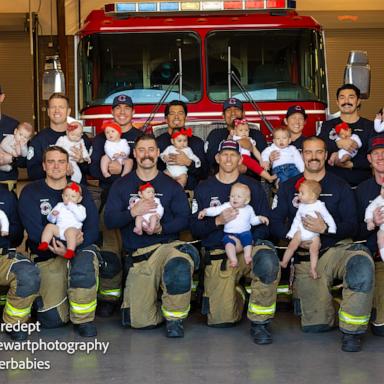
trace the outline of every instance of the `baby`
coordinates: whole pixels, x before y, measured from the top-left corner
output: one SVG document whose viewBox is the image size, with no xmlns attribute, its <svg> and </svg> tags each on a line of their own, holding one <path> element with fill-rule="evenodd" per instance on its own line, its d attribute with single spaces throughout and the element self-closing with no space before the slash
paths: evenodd
<svg viewBox="0 0 384 384">
<path fill-rule="evenodd" d="M 62 147 L 68 152 L 69 156 L 69 162 L 71 166 L 73 172 L 71 176 L 71 180 L 77 183 L 80 183 L 82 178 L 82 174 L 79 166 L 77 162 L 72 158 L 71 154 L 74 148 L 81 150 L 83 159 L 85 162 L 90 163 L 90 155 L 85 145 L 84 139 L 82 138 L 83 134 L 83 128 L 82 124 L 78 121 L 72 119 L 72 122 L 67 124 L 66 135 L 59 137 L 57 141 L 56 140 L 56 145 Z"/>
<path fill-rule="evenodd" d="M 132 170 L 133 164 L 133 160 L 129 158 L 130 149 L 129 145 L 126 139 L 121 139 L 122 131 L 120 125 L 114 122 L 105 122 L 101 127 L 104 132 L 106 137 L 106 141 L 104 147 L 105 155 L 102 156 L 100 163 L 101 172 L 105 178 L 112 177 L 108 169 L 110 162 L 117 161 L 123 166 L 123 170 L 121 176 L 125 176 Z"/>
<path fill-rule="evenodd" d="M 3 237 L 5 237 L 9 235 L 9 221 L 7 216 L 3 210 L 0 210 L 0 235 Z"/>
<path fill-rule="evenodd" d="M 249 137 L 250 129 L 247 120 L 243 119 L 234 119 L 233 123 L 233 127 L 231 131 L 232 140 L 239 142 L 240 150 L 242 157 L 242 162 L 246 167 L 266 180 L 271 183 L 277 178 L 275 175 L 271 175 L 257 162 L 261 161 L 261 157 L 260 153 L 257 149 L 255 140 Z M 254 156 L 258 161 L 251 157 L 251 151 Z"/>
<path fill-rule="evenodd" d="M 352 159 L 351 158 L 355 157 L 358 152 L 358 149 L 361 148 L 362 144 L 360 137 L 356 134 L 352 134 L 352 130 L 347 123 L 343 122 L 335 126 L 335 131 L 337 135 L 336 142 L 340 140 L 349 139 L 353 140 L 357 144 L 357 148 L 349 152 L 343 149 L 339 149 L 339 151 L 332 154 L 329 159 L 328 162 L 329 165 L 334 166 L 336 159 L 343 163 L 344 163 Z"/>
<path fill-rule="evenodd" d="M 194 154 L 192 150 L 188 145 L 188 137 L 192 137 L 192 131 L 190 128 L 186 129 L 182 128 L 183 129 L 175 129 L 171 136 L 171 141 L 172 145 L 168 146 L 160 155 L 160 157 L 165 164 L 166 162 L 166 170 L 163 172 L 165 173 L 176 181 L 184 188 L 187 183 L 188 177 L 188 168 L 184 165 L 176 165 L 169 162 L 169 154 L 177 154 L 182 151 L 186 154 L 188 158 L 192 160 L 195 164 L 196 169 L 201 167 L 201 162 L 199 158 Z"/>
<path fill-rule="evenodd" d="M 317 212 L 321 215 L 323 219 L 328 226 L 328 233 L 336 233 L 336 225 L 334 220 L 327 209 L 324 203 L 318 200 L 321 192 L 321 186 L 317 181 L 300 178 L 295 185 L 296 190 L 298 190 L 298 194 L 299 206 L 296 215 L 289 231 L 286 237 L 291 240 L 283 256 L 283 258 L 280 264 L 283 268 L 287 267 L 289 261 L 293 256 L 295 252 L 303 241 L 310 241 L 309 249 L 310 257 L 310 274 L 313 279 L 318 279 L 317 269 L 316 271 L 320 247 L 320 234 L 304 228 L 302 220 L 307 216 L 317 217 Z"/>
<path fill-rule="evenodd" d="M 290 178 L 296 176 L 304 171 L 304 163 L 300 153 L 297 148 L 289 144 L 291 143 L 290 132 L 287 128 L 280 127 L 275 129 L 273 132 L 273 144 L 263 150 L 261 155 L 262 161 L 261 165 L 266 169 L 272 168 L 272 172 L 277 176 L 279 183 L 284 182 Z M 270 160 L 270 156 L 273 151 L 278 151 L 279 157 L 271 163 Z"/>
<path fill-rule="evenodd" d="M 384 185 L 381 185 L 380 195 L 371 202 L 366 209 L 365 214 L 365 221 L 367 224 L 367 228 L 370 232 L 375 229 L 375 224 L 373 219 L 374 215 L 374 211 L 379 207 L 382 211 L 384 207 Z M 384 223 L 381 224 L 377 233 L 377 242 L 380 255 L 381 258 L 384 262 Z"/>
<path fill-rule="evenodd" d="M 136 200 L 134 204 L 141 200 L 148 200 L 152 201 L 154 200 L 157 205 L 155 212 L 148 213 L 141 216 L 136 216 L 135 221 L 135 227 L 132 231 L 138 235 L 142 235 L 144 230 L 152 234 L 157 224 L 162 217 L 164 213 L 164 209 L 159 198 L 155 197 L 155 190 L 153 186 L 148 182 L 139 187 L 139 191 L 138 194 L 140 199 Z"/>
<path fill-rule="evenodd" d="M 26 157 L 28 152 L 28 148 L 27 144 L 34 134 L 34 130 L 31 124 L 25 122 L 19 124 L 15 129 L 13 135 L 8 135 L 4 138 L 0 144 L 0 151 L 4 152 L 14 157 Z M 12 166 L 11 164 L 13 160 L 11 158 L 9 164 L 5 164 L 0 166 L 0 170 L 3 171 L 8 172 L 12 170 Z"/>
<path fill-rule="evenodd" d="M 38 250 L 43 251 L 47 250 L 53 237 L 59 237 L 61 240 L 66 241 L 67 249 L 63 257 L 70 260 L 75 254 L 77 239 L 78 234 L 81 232 L 82 224 L 86 217 L 86 210 L 84 206 L 80 204 L 82 197 L 82 192 L 81 187 L 77 184 L 71 181 L 64 189 L 62 195 L 63 202 L 58 203 L 49 214 L 47 218 L 50 223 L 45 226 L 41 238 L 41 242 L 38 246 Z"/>
<path fill-rule="evenodd" d="M 231 207 L 238 210 L 238 214 L 235 218 L 224 225 L 224 234 L 223 241 L 230 266 L 234 267 L 238 266 L 238 262 L 236 253 L 243 249 L 245 263 L 250 264 L 252 260 L 252 251 L 253 239 L 251 231 L 251 226 L 255 226 L 261 224 L 269 225 L 269 219 L 264 216 L 257 216 L 249 203 L 251 199 L 251 192 L 247 185 L 240 183 L 234 183 L 231 189 L 229 202 L 216 207 L 211 207 L 204 209 L 198 213 L 198 219 L 202 219 L 206 216 L 212 217 L 220 215 L 225 209 Z"/>
<path fill-rule="evenodd" d="M 378 112 L 375 117 L 374 124 L 374 128 L 377 133 L 382 133 L 384 130 L 384 108 L 381 108 Z"/>
</svg>

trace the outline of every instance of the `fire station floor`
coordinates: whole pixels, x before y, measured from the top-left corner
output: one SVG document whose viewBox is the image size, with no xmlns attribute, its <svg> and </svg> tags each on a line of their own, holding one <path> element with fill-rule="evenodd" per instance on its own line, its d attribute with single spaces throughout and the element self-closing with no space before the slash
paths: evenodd
<svg viewBox="0 0 384 384">
<path fill-rule="evenodd" d="M 291 313 L 278 312 L 272 326 L 274 342 L 270 345 L 260 346 L 254 344 L 249 334 L 249 322 L 245 319 L 236 328 L 216 329 L 207 327 L 202 316 L 195 310 L 185 322 L 185 339 L 167 339 L 164 335 L 164 327 L 143 331 L 121 328 L 117 314 L 111 319 L 97 318 L 98 342 L 110 342 L 106 354 L 99 351 L 90 353 L 78 352 L 70 355 L 63 351 L 55 351 L 51 352 L 40 350 L 32 354 L 26 351 L 4 352 L 4 342 L 11 340 L 4 334 L 0 334 L 0 361 L 30 361 L 35 362 L 40 361 L 50 365 L 50 370 L 22 370 L 18 369 L 0 370 L 0 383 L 74 384 L 83 383 L 171 384 L 176 383 L 195 384 L 290 383 L 300 384 L 335 383 L 348 384 L 383 383 L 384 371 L 384 339 L 374 336 L 369 332 L 364 338 L 363 351 L 359 353 L 345 353 L 340 350 L 340 334 L 337 330 L 321 334 L 305 334 L 300 331 L 298 319 Z M 32 334 L 29 340 L 36 342 L 40 339 L 45 342 L 61 342 L 60 347 L 69 346 L 71 342 L 87 341 L 94 345 L 95 339 L 81 339 L 74 331 L 70 324 L 61 329 L 47 330 Z"/>
</svg>

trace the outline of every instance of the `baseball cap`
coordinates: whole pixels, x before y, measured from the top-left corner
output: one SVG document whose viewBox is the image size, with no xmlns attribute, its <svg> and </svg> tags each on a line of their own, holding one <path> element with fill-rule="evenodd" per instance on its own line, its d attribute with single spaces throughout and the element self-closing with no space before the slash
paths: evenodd
<svg viewBox="0 0 384 384">
<path fill-rule="evenodd" d="M 133 107 L 133 102 L 131 97 L 125 94 L 120 94 L 113 99 L 112 108 L 112 109 L 121 104 L 128 105 L 126 106 Z"/>
<path fill-rule="evenodd" d="M 384 148 L 384 135 L 380 135 L 370 138 L 368 146 L 368 150 L 367 153 L 371 153 L 373 150 L 381 148 Z"/>
<path fill-rule="evenodd" d="M 301 113 L 304 117 L 306 120 L 307 116 L 307 115 L 304 108 L 298 105 L 294 105 L 296 106 L 290 106 L 287 111 L 286 115 L 286 119 L 287 118 L 293 114 L 297 113 Z"/>
<path fill-rule="evenodd" d="M 239 99 L 235 98 L 228 98 L 228 99 L 224 101 L 223 107 L 223 111 L 231 107 L 235 107 L 240 109 L 243 110 L 243 104 Z"/>
<path fill-rule="evenodd" d="M 240 153 L 240 150 L 238 142 L 231 140 L 223 140 L 219 145 L 219 152 L 223 151 L 224 150 L 233 150 Z"/>
</svg>

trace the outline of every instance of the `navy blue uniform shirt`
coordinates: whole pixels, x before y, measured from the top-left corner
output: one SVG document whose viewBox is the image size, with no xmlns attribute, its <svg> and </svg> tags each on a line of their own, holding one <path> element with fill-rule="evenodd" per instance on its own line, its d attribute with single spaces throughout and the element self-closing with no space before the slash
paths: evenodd
<svg viewBox="0 0 384 384">
<path fill-rule="evenodd" d="M 320 182 L 322 190 L 319 200 L 325 203 L 326 207 L 336 223 L 337 229 L 336 234 L 328 234 L 320 235 L 321 243 L 321 251 L 324 252 L 327 248 L 331 247 L 341 240 L 354 237 L 358 229 L 356 204 L 354 195 L 350 187 L 345 181 L 331 173 L 327 173 Z M 272 204 L 272 211 L 270 223 L 270 230 L 274 239 L 278 240 L 285 239 L 296 214 L 297 208 L 297 197 L 298 193 L 295 189 L 295 182 L 303 176 L 301 174 L 292 178 L 281 184 Z"/>
<path fill-rule="evenodd" d="M 375 178 L 371 178 L 361 183 L 355 190 L 356 195 L 358 212 L 359 230 L 356 239 L 359 240 L 367 240 L 367 246 L 374 255 L 378 249 L 377 242 L 377 232 L 380 227 L 376 227 L 373 231 L 367 231 L 367 224 L 364 220 L 365 216 L 365 211 L 368 206 L 374 199 L 380 195 L 381 187 L 376 181 Z"/>
<path fill-rule="evenodd" d="M 49 223 L 47 217 L 50 212 L 58 203 L 62 201 L 62 190 L 56 190 L 49 187 L 44 179 L 33 182 L 24 187 L 20 195 L 18 207 L 20 218 L 28 236 L 27 242 L 31 253 L 39 255 L 41 259 L 48 259 L 57 256 L 49 251 L 38 251 L 37 247 L 41 240 L 41 235 L 45 226 Z M 97 208 L 86 186 L 81 185 L 83 198 L 81 203 L 86 209 L 86 218 L 83 224 L 82 230 L 84 238 L 83 243 L 77 247 L 78 250 L 84 247 L 88 246 L 97 242 L 99 234 L 99 221 Z"/>
<path fill-rule="evenodd" d="M 215 155 L 217 154 L 220 142 L 228 138 L 229 132 L 225 125 L 225 128 L 217 128 L 212 130 L 209 134 L 206 140 L 206 155 L 209 167 L 212 173 L 217 169 L 217 164 L 215 159 Z M 261 152 L 267 147 L 266 141 L 263 135 L 260 130 L 254 129 L 250 129 L 249 136 L 255 140 L 257 149 Z"/>
<path fill-rule="evenodd" d="M 18 213 L 17 208 L 17 199 L 14 193 L 9 191 L 6 185 L 0 184 L 0 208 L 6 215 L 9 221 L 9 235 L 4 237 L 0 235 L 0 248 L 6 249 L 9 248 L 13 248 L 19 246 L 22 242 L 24 233 Z"/>
<path fill-rule="evenodd" d="M 30 144 L 27 159 L 27 166 L 28 178 L 31 180 L 36 180 L 45 178 L 45 173 L 43 169 L 42 164 L 43 153 L 46 148 L 55 144 L 59 137 L 64 136 L 67 132 L 57 132 L 49 127 L 44 129 L 37 134 L 32 140 Z M 82 181 L 84 181 L 84 176 L 88 171 L 88 163 L 81 163 L 83 164 L 78 164 L 83 175 Z M 90 153 L 91 144 L 89 139 L 84 133 L 82 138 L 83 138 L 87 149 Z"/>
<path fill-rule="evenodd" d="M 101 157 L 105 154 L 104 147 L 106 140 L 104 132 L 101 132 L 94 137 L 92 144 L 92 149 L 91 162 L 89 166 L 89 171 L 90 175 L 100 181 L 100 187 L 104 189 L 108 189 L 116 179 L 120 178 L 120 175 L 111 175 L 111 177 L 107 178 L 104 177 L 101 171 L 100 164 Z M 130 153 L 129 157 L 133 159 L 133 150 L 135 141 L 142 133 L 141 131 L 133 127 L 129 131 L 123 132 L 121 138 L 126 139 L 129 145 L 130 149 Z"/>
<path fill-rule="evenodd" d="M 13 135 L 15 128 L 17 128 L 19 122 L 15 119 L 6 115 L 2 114 L 0 116 L 0 143 L 7 135 Z M 17 180 L 18 176 L 18 167 L 26 167 L 26 158 L 22 157 L 18 157 L 12 165 L 12 170 L 8 172 L 0 171 L 0 181 L 9 180 Z"/>
<path fill-rule="evenodd" d="M 188 168 L 188 180 L 185 189 L 189 190 L 193 190 L 195 188 L 199 181 L 206 178 L 208 174 L 208 167 L 205 154 L 204 148 L 204 144 L 203 140 L 195 136 L 191 136 L 193 137 L 188 137 L 188 145 L 196 156 L 200 159 L 202 165 L 198 168 L 195 167 L 195 163 L 192 161 L 191 165 Z M 167 132 L 163 133 L 163 134 L 156 138 L 156 141 L 161 153 L 169 146 L 172 145 L 171 140 L 171 135 Z M 159 157 L 158 165 L 158 169 L 162 171 L 166 169 L 166 165 Z"/>
<path fill-rule="evenodd" d="M 232 185 L 236 182 L 245 184 L 251 189 L 251 199 L 250 204 L 254 210 L 257 216 L 261 215 L 269 218 L 270 214 L 270 210 L 265 192 L 259 182 L 245 175 L 240 175 L 234 183 L 229 184 L 225 184 L 219 181 L 216 176 L 212 176 L 199 184 L 195 191 L 194 198 L 192 205 L 192 215 L 190 219 L 190 226 L 193 236 L 202 241 L 202 245 L 208 249 L 224 249 L 222 240 L 224 235 L 223 226 L 216 226 L 215 221 L 215 217 L 209 217 L 199 220 L 197 216 L 199 211 L 209 207 L 222 205 L 224 203 L 229 201 L 230 192 Z M 252 231 L 254 240 L 261 239 L 267 239 L 268 235 L 268 227 L 263 224 L 253 227 Z"/>
<path fill-rule="evenodd" d="M 375 134 L 373 121 L 360 117 L 358 121 L 349 125 L 352 131 L 352 134 L 358 135 L 362 143 L 362 147 L 358 151 L 355 157 L 351 160 L 353 164 L 353 168 L 349 169 L 333 166 L 327 166 L 327 171 L 330 171 L 348 182 L 351 186 L 355 186 L 367 179 L 371 176 L 371 172 L 370 165 L 367 159 L 367 154 L 369 138 Z M 341 118 L 337 118 L 323 122 L 319 136 L 326 142 L 328 154 L 328 158 L 333 153 L 339 150 L 336 144 L 335 137 L 336 139 L 335 126 L 342 122 Z"/>
<path fill-rule="evenodd" d="M 104 217 L 106 226 L 111 229 L 115 228 L 119 228 L 122 236 L 123 248 L 127 251 L 131 251 L 159 243 L 167 243 L 179 238 L 179 232 L 187 228 L 190 209 L 186 195 L 180 184 L 161 172 L 160 171 L 154 179 L 149 181 L 154 188 L 156 197 L 160 199 L 161 203 L 164 208 L 164 214 L 160 221 L 162 228 L 162 234 L 148 235 L 144 233 L 140 236 L 133 232 L 135 221 L 130 212 L 130 207 L 138 197 L 139 186 L 145 183 L 137 175 L 135 171 L 116 181 L 111 187 L 106 204 Z"/>
</svg>

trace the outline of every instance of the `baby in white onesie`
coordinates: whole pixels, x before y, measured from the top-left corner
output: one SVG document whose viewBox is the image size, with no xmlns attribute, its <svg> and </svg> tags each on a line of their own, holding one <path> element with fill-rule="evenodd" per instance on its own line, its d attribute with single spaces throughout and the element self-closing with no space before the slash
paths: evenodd
<svg viewBox="0 0 384 384">
<path fill-rule="evenodd" d="M 285 252 L 282 260 L 280 264 L 283 268 L 287 267 L 288 263 L 293 256 L 295 252 L 303 241 L 310 241 L 309 251 L 310 255 L 310 274 L 313 279 L 318 279 L 317 269 L 316 271 L 320 247 L 320 237 L 319 233 L 313 232 L 303 227 L 302 219 L 309 215 L 316 218 L 318 212 L 328 226 L 328 233 L 336 233 L 336 225 L 334 220 L 327 209 L 324 203 L 318 200 L 321 192 L 321 185 L 316 181 L 302 178 L 297 181 L 295 186 L 298 191 L 299 207 L 290 229 L 286 236 L 287 238 L 291 240 Z"/>
<path fill-rule="evenodd" d="M 159 198 L 155 197 L 155 190 L 153 186 L 148 182 L 139 187 L 139 199 L 132 204 L 136 204 L 139 200 L 148 200 L 153 201 L 157 204 L 156 211 L 142 215 L 136 216 L 135 221 L 135 226 L 133 232 L 138 235 L 142 235 L 144 231 L 152 233 L 158 223 L 162 217 L 164 213 L 164 209 Z"/>
<path fill-rule="evenodd" d="M 87 149 L 83 138 L 83 127 L 80 122 L 75 120 L 67 125 L 66 135 L 62 136 L 56 141 L 56 145 L 62 147 L 68 152 L 69 156 L 69 162 L 71 166 L 73 172 L 71 176 L 71 180 L 77 183 L 80 183 L 82 178 L 82 174 L 79 166 L 77 162 L 73 159 L 71 155 L 74 149 L 81 150 L 83 160 L 88 163 L 91 161 L 89 153 Z"/>
<path fill-rule="evenodd" d="M 382 133 L 384 130 L 384 108 L 383 109 L 382 107 L 376 115 L 374 121 L 374 128 L 377 133 Z"/>
<path fill-rule="evenodd" d="M 345 149 L 340 149 L 336 152 L 331 155 L 327 163 L 332 166 L 334 165 L 337 159 L 341 162 L 344 163 L 352 159 L 358 153 L 358 149 L 362 147 L 362 143 L 360 138 L 357 134 L 353 134 L 351 129 L 347 123 L 343 122 L 335 126 L 335 131 L 337 135 L 336 142 L 340 140 L 346 139 L 350 139 L 354 141 L 357 145 L 357 149 L 352 150 L 347 152 Z"/>
<path fill-rule="evenodd" d="M 0 234 L 3 238 L 4 237 L 9 235 L 9 221 L 7 216 L 3 210 L 0 210 Z"/>
<path fill-rule="evenodd" d="M 374 212 L 377 208 L 384 209 L 384 186 L 383 184 L 380 191 L 380 195 L 375 198 L 368 206 L 365 211 L 365 221 L 367 224 L 367 229 L 370 231 L 374 230 L 376 226 L 374 222 Z M 377 234 L 377 242 L 380 255 L 381 258 L 384 262 L 384 223 L 379 226 Z"/>
<path fill-rule="evenodd" d="M 252 260 L 252 253 L 253 239 L 251 231 L 251 226 L 263 224 L 269 225 L 269 219 L 264 216 L 257 216 L 249 203 L 251 199 L 251 192 L 247 185 L 240 183 L 235 183 L 231 189 L 229 201 L 219 206 L 206 208 L 199 212 L 198 219 L 202 220 L 205 216 L 214 217 L 220 215 L 226 208 L 233 208 L 238 210 L 238 214 L 235 218 L 224 225 L 224 234 L 223 241 L 230 266 L 234 267 L 238 266 L 237 253 L 243 250 L 244 259 L 246 264 L 250 264 Z"/>
<path fill-rule="evenodd" d="M 171 136 L 171 141 L 172 145 L 168 146 L 160 155 L 160 157 L 165 164 L 166 162 L 166 170 L 163 172 L 165 173 L 176 181 L 184 188 L 187 183 L 188 177 L 188 170 L 187 166 L 183 165 L 178 165 L 172 164 L 169 160 L 169 154 L 177 154 L 181 151 L 185 153 L 189 159 L 191 159 L 195 164 L 196 169 L 201 167 L 201 162 L 199 158 L 194 154 L 192 150 L 188 145 L 188 137 L 192 137 L 192 131 L 190 128 L 186 129 L 182 128 L 183 129 L 175 129 Z"/>
<path fill-rule="evenodd" d="M 0 151 L 4 152 L 12 156 L 8 164 L 4 164 L 0 166 L 0 171 L 8 172 L 12 170 L 12 166 L 13 158 L 18 157 L 26 157 L 28 153 L 28 147 L 27 143 L 33 137 L 34 130 L 31 124 L 25 122 L 19 124 L 15 129 L 13 134 L 8 135 L 4 137 L 0 144 Z"/>
<path fill-rule="evenodd" d="M 80 204 L 82 197 L 82 192 L 81 188 L 78 184 L 71 182 L 64 188 L 62 196 L 63 202 L 58 203 L 49 214 L 47 218 L 50 222 L 44 229 L 41 238 L 41 242 L 38 247 L 38 250 L 43 251 L 47 250 L 53 237 L 58 237 L 62 240 L 66 241 L 67 249 L 63 257 L 70 260 L 75 254 L 76 244 L 76 240 L 86 218 L 86 210 L 84 206 Z"/>
<path fill-rule="evenodd" d="M 114 122 L 107 122 L 102 125 L 106 138 L 104 149 L 105 155 L 103 155 L 100 161 L 100 166 L 102 174 L 106 178 L 110 177 L 111 175 L 108 169 L 110 163 L 114 161 L 119 162 L 123 166 L 123 170 L 120 176 L 125 176 L 132 170 L 133 164 L 133 160 L 129 158 L 130 150 L 129 144 L 126 139 L 121 139 L 122 131 L 120 125 Z"/>
</svg>

